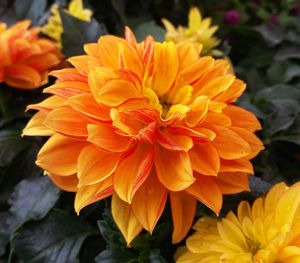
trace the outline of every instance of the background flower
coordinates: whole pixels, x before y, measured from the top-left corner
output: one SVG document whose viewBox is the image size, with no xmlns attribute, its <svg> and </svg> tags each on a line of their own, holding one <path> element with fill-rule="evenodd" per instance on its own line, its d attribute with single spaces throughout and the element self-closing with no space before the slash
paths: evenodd
<svg viewBox="0 0 300 263">
<path fill-rule="evenodd" d="M 256 199 L 252 206 L 246 201 L 241 202 L 238 208 L 236 216 L 233 212 L 229 212 L 225 218 L 220 220 L 209 217 L 204 217 L 198 220 L 194 227 L 196 232 L 186 240 L 187 249 L 180 249 L 177 254 L 179 263 L 190 262 L 221 262 L 243 263 L 258 262 L 269 263 L 276 262 L 280 263 L 297 262 L 300 260 L 300 233 L 299 228 L 300 196 L 299 194 L 300 186 L 299 182 L 288 188 L 284 183 L 279 183 L 273 187 L 265 197 Z"/>
<path fill-rule="evenodd" d="M 44 25 L 42 31 L 44 34 L 50 37 L 58 42 L 60 48 L 62 47 L 61 38 L 61 36 L 64 30 L 63 29 L 62 23 L 57 4 L 53 4 L 51 8 L 51 15 L 48 20 L 47 24 Z M 78 19 L 84 21 L 89 22 L 91 21 L 92 11 L 88 9 L 84 9 L 83 5 L 82 0 L 73 0 L 69 3 L 67 11 L 66 12 L 72 16 Z"/>
<path fill-rule="evenodd" d="M 54 67 L 60 62 L 61 56 L 54 42 L 44 38 L 39 37 L 40 28 L 35 27 L 35 28 L 28 29 L 31 23 L 29 20 L 25 20 L 7 28 L 4 23 L 0 23 L 0 83 L 4 82 L 13 87 L 21 89 L 31 89 L 36 88 L 46 83 L 48 79 L 48 70 Z"/>
<path fill-rule="evenodd" d="M 188 21 L 188 27 L 178 26 L 177 30 L 170 21 L 166 19 L 162 19 L 162 22 L 167 30 L 165 37 L 166 41 L 172 41 L 176 43 L 183 41 L 187 41 L 193 43 L 200 43 L 203 47 L 202 51 L 202 55 L 211 55 L 213 49 L 218 46 L 220 42 L 217 38 L 213 36 L 218 29 L 218 26 L 211 26 L 211 18 L 207 18 L 203 19 L 199 9 L 195 7 L 192 7 L 189 12 Z"/>
<path fill-rule="evenodd" d="M 85 46 L 86 55 L 69 58 L 74 68 L 52 72 L 58 79 L 56 83 L 43 91 L 54 95 L 38 104 L 28 107 L 39 110 L 30 121 L 24 131 L 25 135 L 45 135 L 51 137 L 38 153 L 37 164 L 45 170 L 56 184 L 65 190 L 76 191 L 75 206 L 77 213 L 86 206 L 113 194 L 112 215 L 129 244 L 143 228 L 152 233 L 169 196 L 173 219 L 173 243 L 182 240 L 192 225 L 198 200 L 218 214 L 222 205 L 222 195 L 249 190 L 248 175 L 254 173 L 250 160 L 263 149 L 262 143 L 253 133 L 260 128 L 260 124 L 252 113 L 231 104 L 244 92 L 245 84 L 229 72 L 230 66 L 226 60 L 216 60 L 210 57 L 199 57 L 199 50 L 192 43 L 180 43 L 176 45 L 172 42 L 157 43 L 149 36 L 141 43 L 137 43 L 131 31 L 127 28 L 126 40 L 112 36 L 101 37 L 97 44 L 89 44 Z"/>
</svg>

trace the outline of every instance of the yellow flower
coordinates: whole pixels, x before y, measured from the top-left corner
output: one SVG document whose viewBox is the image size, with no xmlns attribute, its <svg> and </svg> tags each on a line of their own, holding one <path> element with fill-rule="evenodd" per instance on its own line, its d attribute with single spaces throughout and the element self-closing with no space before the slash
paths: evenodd
<svg viewBox="0 0 300 263">
<path fill-rule="evenodd" d="M 58 7 L 55 3 L 51 8 L 51 15 L 49 19 L 47 24 L 43 26 L 42 32 L 58 42 L 59 44 L 60 49 L 61 47 L 61 36 L 63 32 L 63 28 L 61 19 L 59 14 Z M 78 19 L 79 19 L 83 21 L 89 22 L 91 21 L 92 11 L 88 9 L 84 9 L 83 5 L 82 0 L 72 0 L 70 3 L 66 12 Z"/>
<path fill-rule="evenodd" d="M 189 12 L 188 21 L 188 28 L 180 26 L 176 29 L 172 23 L 166 19 L 162 19 L 162 23 L 163 23 L 167 31 L 165 37 L 166 41 L 172 41 L 176 43 L 183 41 L 186 41 L 194 43 L 198 43 L 203 45 L 202 55 L 210 55 L 215 47 L 219 45 L 220 41 L 215 37 L 213 37 L 214 33 L 218 30 L 218 26 L 211 26 L 211 18 L 207 18 L 203 19 L 199 9 L 195 7 L 192 7 Z"/>
<path fill-rule="evenodd" d="M 184 263 L 245 263 L 296 263 L 300 262 L 300 182 L 288 188 L 284 183 L 279 183 L 271 189 L 265 198 L 258 198 L 251 207 L 247 201 L 240 202 L 236 216 L 233 212 L 229 212 L 226 217 L 221 220 L 215 218 L 203 217 L 195 224 L 194 228 L 196 231 L 192 236 L 187 239 L 186 248 L 180 248 L 177 252 L 177 263 Z"/>
</svg>

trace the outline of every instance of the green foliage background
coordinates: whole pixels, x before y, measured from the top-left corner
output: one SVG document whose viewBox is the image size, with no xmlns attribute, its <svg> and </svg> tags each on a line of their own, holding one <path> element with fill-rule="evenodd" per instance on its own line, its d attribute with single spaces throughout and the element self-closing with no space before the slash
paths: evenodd
<svg viewBox="0 0 300 263">
<path fill-rule="evenodd" d="M 164 32 L 160 20 L 164 16 L 176 24 L 186 24 L 188 9 L 194 5 L 200 7 L 204 16 L 211 16 L 215 24 L 219 25 L 218 37 L 222 39 L 221 49 L 233 62 L 237 75 L 248 84 L 247 91 L 237 103 L 255 113 L 262 123 L 263 129 L 258 134 L 267 148 L 253 161 L 257 178 L 251 178 L 251 192 L 225 197 L 222 215 L 230 209 L 235 209 L 238 202 L 242 199 L 250 200 L 266 191 L 273 184 L 279 181 L 284 181 L 290 184 L 300 179 L 300 57 L 300 9 L 299 2 L 291 0 L 254 0 L 250 1 L 184 0 L 85 0 L 85 6 L 93 10 L 94 15 L 91 23 L 82 22 L 70 16 L 61 9 L 60 12 L 65 32 L 63 36 L 63 52 L 65 56 L 82 54 L 82 44 L 96 41 L 100 35 L 108 33 L 119 35 L 123 34 L 124 25 L 129 25 L 134 31 L 138 39 L 142 40 L 147 34 L 152 34 L 159 41 L 163 40 Z M 73 208 L 74 194 L 63 192 L 56 188 L 35 164 L 36 154 L 45 140 L 41 138 L 23 138 L 19 135 L 32 113 L 24 112 L 26 105 L 40 101 L 44 96 L 41 88 L 31 91 L 21 91 L 0 84 L 0 262 L 45 262 L 49 263 L 102 262 L 106 263 L 123 262 L 173 262 L 173 255 L 178 245 L 171 245 L 171 225 L 170 208 L 166 209 L 152 236 L 145 232 L 136 238 L 130 248 L 126 247 L 125 242 L 111 218 L 109 199 L 84 208 L 80 216 L 75 215 Z M 51 4 L 55 2 L 64 6 L 68 1 L 34 0 L 0 0 L 0 21 L 9 24 L 25 18 L 31 18 L 34 25 L 43 25 L 48 17 Z M 240 23 L 233 25 L 224 23 L 224 14 L 229 10 L 236 10 L 240 16 Z M 204 206 L 199 205 L 196 215 L 211 214 Z"/>
</svg>

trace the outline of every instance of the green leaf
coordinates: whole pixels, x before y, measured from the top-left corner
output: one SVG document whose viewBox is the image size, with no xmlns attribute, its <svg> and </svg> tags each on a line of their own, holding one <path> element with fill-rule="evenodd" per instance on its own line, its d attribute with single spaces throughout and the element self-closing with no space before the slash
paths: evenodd
<svg viewBox="0 0 300 263">
<path fill-rule="evenodd" d="M 37 220 L 41 219 L 46 216 L 46 215 L 55 204 L 58 199 L 60 194 L 60 190 L 53 184 L 47 176 L 40 176 L 42 177 L 32 178 L 26 179 L 20 182 L 16 187 L 9 201 L 11 205 L 9 212 L 10 212 L 9 219 L 9 226 L 12 232 L 13 231 L 29 220 Z"/>
<path fill-rule="evenodd" d="M 290 47 L 285 47 L 281 49 L 276 53 L 275 58 L 276 59 L 282 61 L 283 61 L 287 59 L 300 59 L 300 46 L 288 46 Z"/>
<path fill-rule="evenodd" d="M 37 21 L 44 13 L 46 8 L 47 2 L 47 0 L 15 0 L 15 9 L 17 17 L 20 20 L 27 18 L 33 21 L 33 23 L 37 22 Z"/>
<path fill-rule="evenodd" d="M 84 53 L 83 48 L 84 44 L 92 42 L 97 42 L 97 41 L 101 35 L 107 34 L 106 28 L 104 24 L 100 24 L 94 19 L 91 20 L 91 22 L 86 22 L 78 19 L 68 14 L 63 10 L 61 9 L 59 10 L 64 30 L 62 36 L 62 40 L 63 52 L 66 56 L 70 56 L 79 55 Z"/>
<path fill-rule="evenodd" d="M 258 99 L 272 100 L 273 99 L 300 99 L 300 89 L 298 89 L 292 86 L 278 84 L 278 85 L 262 89 L 261 91 L 257 92 L 256 97 Z"/>
<path fill-rule="evenodd" d="M 8 165 L 13 159 L 14 158 L 27 147 L 29 146 L 29 142 L 21 138 L 20 133 L 19 131 L 11 130 L 3 130 L 1 131 L 0 132 L 0 146 L 1 144 L 0 151 L 0 167 L 3 166 Z"/>
<path fill-rule="evenodd" d="M 6 212 L 2 212 L 4 213 L 0 213 L 0 248 L 0 256 L 2 256 L 5 252 L 5 247 L 7 243 L 9 240 L 9 234 L 7 222 L 8 222 L 8 213 Z"/>
<path fill-rule="evenodd" d="M 132 263 L 136 263 L 138 262 L 135 258 L 134 260 L 134 255 L 130 253 L 125 249 L 123 247 L 115 246 L 114 246 L 109 249 L 102 252 L 95 258 L 95 262 L 98 263 L 118 263 L 123 262 Z"/>
<path fill-rule="evenodd" d="M 274 137 L 273 136 L 272 141 L 283 141 L 290 142 L 296 144 L 300 146 L 300 136 L 299 134 L 297 135 L 284 135 L 276 137 Z"/>
<path fill-rule="evenodd" d="M 285 36 L 283 29 L 277 24 L 273 23 L 267 23 L 256 27 L 256 29 L 264 38 L 267 43 L 272 47 L 282 42 Z"/>
<path fill-rule="evenodd" d="M 155 249 L 151 250 L 148 257 L 148 261 L 146 262 L 153 263 L 167 263 L 167 262 L 162 256 L 159 249 Z"/>
<path fill-rule="evenodd" d="M 285 73 L 285 74 L 284 78 L 286 83 L 292 80 L 296 77 L 299 77 L 300 75 L 300 66 L 298 65 L 289 65 Z"/>
<path fill-rule="evenodd" d="M 163 28 L 155 24 L 155 21 L 148 21 L 150 22 L 143 23 L 135 28 L 134 31 L 134 33 L 137 39 L 137 41 L 142 41 L 149 35 L 153 36 L 153 37 L 156 41 L 160 42 L 164 41 L 164 37 L 166 32 Z"/>
<path fill-rule="evenodd" d="M 253 176 L 250 176 L 249 179 L 250 186 L 251 192 L 255 193 L 256 194 L 263 194 L 267 192 L 272 186 L 273 185 L 267 182 L 262 180 L 261 178 Z"/>
<path fill-rule="evenodd" d="M 30 263 L 74 263 L 79 262 L 78 257 L 79 252 L 82 245 L 87 236 L 94 234 L 95 232 L 87 223 L 82 221 L 78 218 L 71 216 L 64 212 L 59 210 L 53 210 L 46 218 L 39 222 L 33 222 L 27 225 L 18 232 L 14 237 L 12 241 L 12 246 L 16 254 L 24 261 Z"/>
</svg>

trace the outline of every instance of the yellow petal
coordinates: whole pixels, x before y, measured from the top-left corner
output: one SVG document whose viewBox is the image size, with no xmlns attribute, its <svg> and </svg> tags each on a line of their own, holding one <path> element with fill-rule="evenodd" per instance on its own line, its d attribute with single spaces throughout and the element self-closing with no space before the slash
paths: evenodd
<svg viewBox="0 0 300 263">
<path fill-rule="evenodd" d="M 116 224 L 120 230 L 125 239 L 127 243 L 127 245 L 130 245 L 131 241 L 141 232 L 143 228 L 133 213 L 130 205 L 119 198 L 115 193 L 112 197 L 111 210 L 112 208 L 112 215 Z"/>
</svg>

